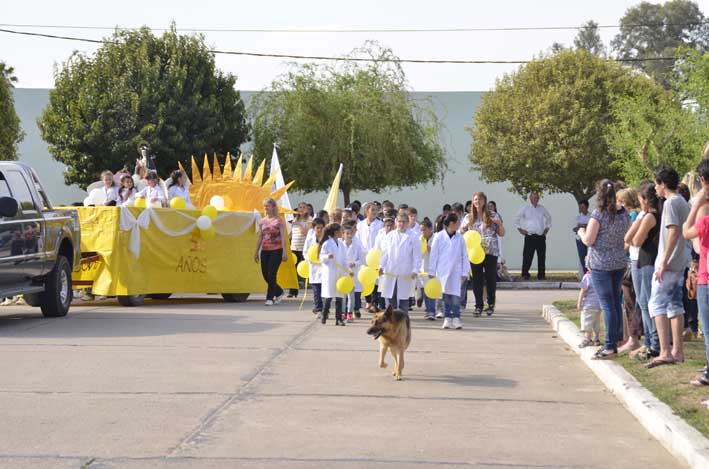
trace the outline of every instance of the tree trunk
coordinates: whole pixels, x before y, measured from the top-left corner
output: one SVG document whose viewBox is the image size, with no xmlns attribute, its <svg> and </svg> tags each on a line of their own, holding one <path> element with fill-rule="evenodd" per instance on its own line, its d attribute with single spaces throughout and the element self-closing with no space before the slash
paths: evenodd
<svg viewBox="0 0 709 469">
<path fill-rule="evenodd" d="M 344 199 L 344 205 L 345 207 L 349 205 L 350 203 L 350 199 L 351 189 L 348 184 L 341 184 L 341 189 L 343 193 Z"/>
</svg>

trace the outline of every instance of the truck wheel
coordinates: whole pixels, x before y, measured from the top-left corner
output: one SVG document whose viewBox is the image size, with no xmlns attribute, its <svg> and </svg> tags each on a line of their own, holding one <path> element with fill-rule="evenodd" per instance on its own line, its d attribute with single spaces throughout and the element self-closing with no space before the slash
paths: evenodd
<svg viewBox="0 0 709 469">
<path fill-rule="evenodd" d="M 249 295 L 249 293 L 222 293 L 222 296 L 225 301 L 226 302 L 233 303 L 237 303 L 244 302 L 248 299 Z"/>
<path fill-rule="evenodd" d="M 45 291 L 39 294 L 40 305 L 42 313 L 46 317 L 64 317 L 68 312 L 72 299 L 73 290 L 72 289 L 71 267 L 67 257 L 58 254 L 54 268 L 47 276 L 45 280 Z"/>
<path fill-rule="evenodd" d="M 145 297 L 144 295 L 126 295 L 124 296 L 117 296 L 117 299 L 120 305 L 127 307 L 132 307 L 143 306 Z"/>
<path fill-rule="evenodd" d="M 148 297 L 154 300 L 166 300 L 170 298 L 172 294 L 170 293 L 160 293 L 158 294 L 152 294 L 148 295 Z"/>
</svg>

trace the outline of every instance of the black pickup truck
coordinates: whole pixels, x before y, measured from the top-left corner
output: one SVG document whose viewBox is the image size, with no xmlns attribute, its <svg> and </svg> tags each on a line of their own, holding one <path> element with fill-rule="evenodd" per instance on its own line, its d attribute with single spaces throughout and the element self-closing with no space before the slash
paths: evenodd
<svg viewBox="0 0 709 469">
<path fill-rule="evenodd" d="M 78 216 L 74 210 L 54 210 L 34 170 L 24 163 L 2 161 L 0 165 L 0 297 L 9 297 L 22 294 L 27 304 L 40 307 L 44 317 L 59 317 L 67 314 L 72 300 L 72 269 L 80 267 L 80 237 Z"/>
</svg>

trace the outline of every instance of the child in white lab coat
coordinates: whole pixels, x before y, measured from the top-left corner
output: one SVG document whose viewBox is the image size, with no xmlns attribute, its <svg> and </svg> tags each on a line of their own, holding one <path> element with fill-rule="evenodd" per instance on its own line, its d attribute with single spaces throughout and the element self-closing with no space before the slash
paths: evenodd
<svg viewBox="0 0 709 469">
<path fill-rule="evenodd" d="M 443 223 L 444 229 L 435 235 L 431 247 L 429 262 L 429 275 L 440 280 L 443 288 L 443 299 L 445 319 L 442 328 L 447 329 L 462 329 L 462 322 L 460 318 L 461 290 L 461 284 L 468 279 L 470 266 L 463 237 L 459 232 L 460 224 L 459 217 L 454 213 L 449 213 Z"/>
<path fill-rule="evenodd" d="M 136 196 L 137 192 L 135 187 L 133 178 L 127 174 L 121 177 L 121 186 L 118 197 L 117 201 L 117 205 L 120 206 L 124 205 L 128 206 L 132 205 Z"/>
<path fill-rule="evenodd" d="M 361 316 L 360 310 L 361 304 L 361 294 L 363 287 L 359 281 L 357 275 L 361 266 L 366 264 L 366 253 L 360 241 L 356 236 L 356 223 L 353 219 L 343 223 L 343 241 L 345 246 L 347 263 L 347 267 L 351 269 L 354 276 L 355 287 L 346 297 L 346 304 L 347 322 L 353 322 L 355 317 L 359 319 Z"/>
<path fill-rule="evenodd" d="M 384 249 L 387 235 L 395 229 L 395 219 L 392 217 L 385 217 L 383 220 L 383 228 L 378 233 L 375 239 L 374 248 L 378 250 L 382 254 Z M 380 310 L 384 310 L 386 307 L 386 301 L 381 292 L 381 283 L 378 277 L 376 284 L 375 291 L 373 294 L 375 297 L 374 310 L 369 312 L 375 313 Z"/>
<path fill-rule="evenodd" d="M 323 308 L 321 319 L 321 324 L 326 324 L 329 314 L 333 299 L 335 299 L 335 324 L 344 326 L 345 324 L 342 317 L 344 296 L 336 290 L 336 283 L 339 277 L 347 274 L 345 265 L 347 261 L 344 244 L 340 239 L 342 235 L 342 230 L 340 225 L 336 223 L 332 223 L 325 228 L 319 249 L 319 257 L 322 268 L 322 286 Z"/>
<path fill-rule="evenodd" d="M 159 179 L 156 172 L 150 170 L 146 176 L 147 186 L 136 194 L 136 198 L 146 198 L 146 207 L 161 207 L 165 205 L 165 194 L 159 183 Z"/>
<path fill-rule="evenodd" d="M 323 307 L 321 283 L 322 273 L 322 269 L 320 264 L 315 264 L 308 260 L 309 268 L 309 283 L 313 291 L 313 296 L 314 306 L 312 311 L 314 315 L 322 313 Z M 316 246 L 320 244 L 320 240 L 324 232 L 325 224 L 323 218 L 315 218 L 312 223 L 312 227 L 308 232 L 303 249 L 304 254 L 307 260 L 307 254 L 312 246 Z"/>
<path fill-rule="evenodd" d="M 433 225 L 430 220 L 426 219 L 420 224 L 421 239 L 420 237 L 422 249 L 426 249 L 422 254 L 422 263 L 421 272 L 423 274 L 429 272 L 431 245 L 433 241 Z M 424 287 L 426 281 L 426 277 L 420 277 L 418 285 L 420 289 L 419 294 L 419 307 L 423 304 L 425 304 L 425 313 L 424 318 L 431 321 L 435 320 L 436 308 L 436 298 L 429 298 L 425 295 L 423 287 Z"/>
<path fill-rule="evenodd" d="M 413 294 L 416 280 L 421 267 L 421 251 L 419 239 L 412 235 L 408 228 L 409 219 L 407 214 L 399 214 L 396 220 L 396 230 L 387 234 L 382 251 L 380 273 L 381 277 L 380 288 L 383 297 L 387 299 L 388 304 L 408 314 L 409 306 L 409 300 Z"/>
<path fill-rule="evenodd" d="M 191 201 L 189 190 L 187 184 L 187 178 L 181 170 L 176 170 L 171 173 L 170 180 L 170 184 L 168 190 L 168 202 L 176 197 L 180 197 L 185 201 L 187 209 L 195 209 L 195 208 Z"/>
</svg>

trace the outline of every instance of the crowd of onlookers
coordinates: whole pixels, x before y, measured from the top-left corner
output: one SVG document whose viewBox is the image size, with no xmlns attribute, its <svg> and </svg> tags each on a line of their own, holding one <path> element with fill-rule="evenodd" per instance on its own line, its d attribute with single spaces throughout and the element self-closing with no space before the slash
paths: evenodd
<svg viewBox="0 0 709 469">
<path fill-rule="evenodd" d="M 581 314 L 581 325 L 586 337 L 580 347 L 599 346 L 594 359 L 612 359 L 625 352 L 635 359 L 645 361 L 648 369 L 685 361 L 684 340 L 695 340 L 700 335 L 699 322 L 706 328 L 709 323 L 709 288 L 707 284 L 707 255 L 709 251 L 709 160 L 703 160 L 695 173 L 689 173 L 681 183 L 678 173 L 669 167 L 660 169 L 652 180 L 644 181 L 636 187 L 628 187 L 624 183 L 602 180 L 597 184 L 596 207 L 589 213 L 588 201 L 581 201 L 575 227 L 580 264 L 584 272 L 577 306 Z M 709 374 L 706 367 L 690 382 L 696 386 L 709 385 Z M 601 338 L 601 314 L 605 328 L 605 337 Z M 704 336 L 705 344 L 709 350 L 708 338 Z"/>
</svg>

